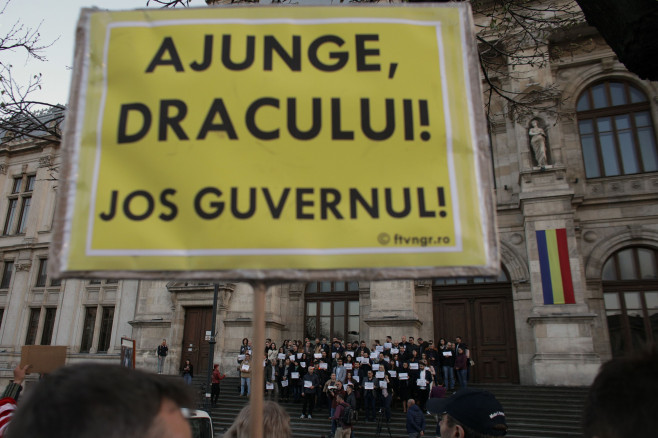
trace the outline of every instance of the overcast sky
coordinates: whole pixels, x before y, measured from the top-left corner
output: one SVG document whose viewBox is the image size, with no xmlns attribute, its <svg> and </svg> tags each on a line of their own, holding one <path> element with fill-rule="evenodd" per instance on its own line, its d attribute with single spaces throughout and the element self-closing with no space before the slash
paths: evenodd
<svg viewBox="0 0 658 438">
<path fill-rule="evenodd" d="M 145 8 L 146 0 L 11 0 L 0 18 L 0 31 L 3 36 L 18 21 L 28 27 L 35 28 L 39 26 L 42 43 L 53 42 L 45 51 L 47 62 L 26 59 L 24 52 L 17 51 L 13 53 L 1 52 L 2 60 L 13 65 L 12 74 L 19 83 L 26 83 L 31 76 L 38 73 L 43 73 L 43 88 L 34 98 L 51 103 L 67 103 L 73 59 L 75 27 L 82 7 L 96 7 L 104 9 L 121 10 Z M 192 0 L 191 6 L 205 6 L 205 0 Z M 4 6 L 7 0 L 0 0 L 0 5 Z"/>
<path fill-rule="evenodd" d="M 73 60 L 75 27 L 82 7 L 97 7 L 102 9 L 123 10 L 146 8 L 146 0 L 10 0 L 4 12 L 0 17 L 0 35 L 5 35 L 17 21 L 30 28 L 39 27 L 42 42 L 47 43 L 52 42 L 52 46 L 45 49 L 46 63 L 27 58 L 23 52 L 17 51 L 13 53 L 1 52 L 3 62 L 13 64 L 12 75 L 21 84 L 27 83 L 30 77 L 38 73 L 42 73 L 42 89 L 33 95 L 34 99 L 50 103 L 67 103 Z M 299 4 L 340 4 L 338 0 L 294 0 Z M 191 0 L 190 7 L 206 7 L 205 0 Z M 0 0 L 0 5 L 4 6 L 8 0 Z M 153 1 L 150 7 L 158 7 Z"/>
</svg>

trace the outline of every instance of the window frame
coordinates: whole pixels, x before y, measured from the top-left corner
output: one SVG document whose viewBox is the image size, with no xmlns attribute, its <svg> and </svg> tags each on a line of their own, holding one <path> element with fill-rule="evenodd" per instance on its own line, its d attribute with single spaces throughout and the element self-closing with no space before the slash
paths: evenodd
<svg viewBox="0 0 658 438">
<path fill-rule="evenodd" d="M 334 325 L 336 318 L 343 318 L 342 338 L 347 339 L 351 336 L 360 337 L 360 313 L 359 282 L 311 282 L 306 284 L 305 289 L 304 312 L 304 321 L 303 326 L 304 336 L 314 337 L 321 337 L 325 336 L 330 339 L 336 336 Z M 350 317 L 358 316 L 359 324 L 356 334 L 350 333 L 349 328 L 349 323 Z M 329 333 L 325 334 L 321 333 L 320 317 L 329 317 Z M 309 318 L 315 318 L 315 335 L 311 334 L 308 330 L 308 323 Z M 359 313 L 355 315 L 350 314 L 350 302 L 356 302 L 359 308 Z M 328 303 L 330 307 L 329 315 L 321 315 L 321 307 L 322 303 Z M 344 310 L 342 314 L 335 313 L 335 309 L 336 303 L 343 302 Z M 315 316 L 308 316 L 309 305 L 315 305 Z M 321 292 L 323 283 L 330 283 L 330 290 Z M 345 290 L 336 291 L 338 283 L 343 285 Z"/>
<path fill-rule="evenodd" d="M 2 278 L 0 280 L 0 289 L 9 289 L 11 286 L 11 282 L 13 278 L 14 264 L 14 260 L 3 260 Z"/>
<path fill-rule="evenodd" d="M 658 249 L 644 246 L 628 246 L 619 249 L 609 256 L 603 264 L 601 270 L 602 292 L 607 325 L 610 338 L 612 355 L 616 357 L 631 354 L 637 349 L 633 336 L 633 325 L 630 320 L 626 297 L 626 293 L 638 293 L 640 308 L 643 321 L 643 326 L 646 343 L 658 343 L 658 336 L 653 332 L 658 332 L 658 327 L 652 327 L 648 304 L 646 298 L 646 293 L 658 292 L 658 278 L 642 278 L 639 249 L 647 249 L 653 251 L 654 272 L 658 273 Z M 635 278 L 629 279 L 622 279 L 620 253 L 631 249 Z M 603 276 L 609 262 L 614 264 L 615 280 L 604 280 Z M 614 343 L 614 329 L 620 330 L 621 340 L 626 348 L 618 351 Z M 615 296 L 620 309 L 611 309 L 606 306 L 605 296 Z M 619 327 L 610 328 L 610 317 L 619 315 Z"/>
<path fill-rule="evenodd" d="M 31 202 L 36 182 L 36 174 L 26 174 L 28 173 L 13 177 L 13 183 L 11 192 L 8 197 L 8 206 L 2 236 L 22 235 L 26 233 Z"/>
<path fill-rule="evenodd" d="M 656 129 L 652 115 L 651 103 L 647 95 L 643 90 L 626 80 L 612 79 L 607 79 L 593 83 L 580 93 L 576 101 L 576 108 L 577 127 L 586 178 L 591 179 L 605 178 L 643 174 L 656 172 L 658 169 L 650 170 L 645 170 L 647 164 L 643 158 L 636 120 L 636 114 L 646 112 L 651 123 L 651 131 L 653 135 L 654 154 L 658 157 L 658 143 L 656 139 Z M 629 131 L 632 136 L 635 161 L 637 172 L 626 172 L 624 164 L 624 146 L 621 142 L 620 135 L 621 128 L 617 127 L 616 116 L 628 116 L 630 125 Z M 612 130 L 604 133 L 610 133 L 613 142 L 615 163 L 619 173 L 613 174 L 607 174 L 604 159 L 604 147 L 601 141 L 601 134 L 597 121 L 609 118 Z M 593 90 L 600 85 L 604 85 L 605 95 L 609 106 L 594 109 L 594 101 Z M 624 88 L 624 95 L 627 103 L 619 105 L 613 105 L 613 94 L 611 90 L 611 84 L 622 84 Z M 593 139 L 596 156 L 586 155 L 586 148 L 583 143 L 583 137 L 591 135 Z M 587 163 L 595 159 L 598 169 L 598 176 L 589 176 Z M 643 94 L 644 101 L 632 103 L 631 88 Z M 592 127 L 592 133 L 582 133 L 581 122 L 591 121 Z M 578 103 L 586 96 L 588 103 L 588 110 L 578 110 Z"/>
</svg>

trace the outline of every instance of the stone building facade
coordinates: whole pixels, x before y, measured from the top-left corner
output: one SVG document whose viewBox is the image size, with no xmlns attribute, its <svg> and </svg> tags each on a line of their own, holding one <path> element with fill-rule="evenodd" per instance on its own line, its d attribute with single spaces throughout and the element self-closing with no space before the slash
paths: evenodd
<svg viewBox="0 0 658 438">
<path fill-rule="evenodd" d="M 266 295 L 266 335 L 279 345 L 282 340 L 324 335 L 371 341 L 390 335 L 397 340 L 403 335 L 431 339 L 463 337 L 476 361 L 473 378 L 477 381 L 549 385 L 589 385 L 601 363 L 615 355 L 626 354 L 658 339 L 658 96 L 658 84 L 643 81 L 627 71 L 596 33 L 585 28 L 576 45 L 548 39 L 550 62 L 512 85 L 517 92 L 551 84 L 561 91 L 560 100 L 549 102 L 538 101 L 534 113 L 511 118 L 502 102 L 493 101 L 494 115 L 490 129 L 502 271 L 497 279 L 439 279 L 375 282 L 328 282 L 274 285 Z M 46 272 L 57 186 L 57 169 L 61 159 L 58 142 L 6 138 L 0 143 L 0 218 L 4 227 L 0 242 L 0 377 L 8 379 L 24 344 L 67 345 L 69 362 L 89 360 L 118 363 L 122 336 L 136 340 L 137 367 L 156 370 L 156 347 L 164 337 L 171 347 L 165 371 L 176 375 L 183 359 L 191 358 L 200 370 L 207 365 L 213 285 L 195 282 L 54 280 Z M 236 357 L 242 338 L 251 337 L 252 293 L 248 283 L 219 283 L 215 358 L 229 374 L 235 373 Z M 558 233 L 561 277 L 556 277 L 545 247 Z M 541 147 L 531 128 L 541 128 L 546 161 L 538 161 L 535 146 Z M 559 112 L 549 111 L 547 105 L 557 102 Z"/>
</svg>

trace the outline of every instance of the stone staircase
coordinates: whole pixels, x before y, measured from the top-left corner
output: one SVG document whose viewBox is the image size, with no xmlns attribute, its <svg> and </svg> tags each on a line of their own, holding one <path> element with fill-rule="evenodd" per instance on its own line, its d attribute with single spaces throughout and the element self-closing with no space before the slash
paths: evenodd
<svg viewBox="0 0 658 438">
<path fill-rule="evenodd" d="M 557 438 L 582 437 L 581 424 L 582 411 L 587 388 L 502 385 L 473 384 L 472 386 L 489 390 L 499 399 L 505 409 L 509 429 L 507 437 L 516 438 Z M 209 410 L 212 417 L 216 436 L 220 437 L 231 424 L 248 399 L 240 397 L 238 391 L 239 379 L 228 377 L 222 381 L 220 400 L 218 405 Z M 289 402 L 282 404 L 291 417 L 294 438 L 318 438 L 322 436 L 328 437 L 330 433 L 329 413 L 327 408 L 316 409 L 312 419 L 299 419 L 302 405 Z M 407 437 L 405 426 L 406 418 L 399 403 L 392 408 L 393 414 L 390 424 L 391 437 Z M 354 426 L 355 438 L 377 437 L 377 424 L 360 421 Z M 427 423 L 426 436 L 433 437 L 437 424 L 435 419 L 428 415 L 426 419 Z M 206 380 L 195 378 L 194 385 L 198 388 Z M 388 432 L 385 425 L 379 436 L 388 438 Z"/>
</svg>

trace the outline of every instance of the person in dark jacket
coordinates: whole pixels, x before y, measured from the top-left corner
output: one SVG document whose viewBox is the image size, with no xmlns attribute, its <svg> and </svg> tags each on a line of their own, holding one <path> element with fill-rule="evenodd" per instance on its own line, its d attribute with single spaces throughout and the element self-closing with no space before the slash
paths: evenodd
<svg viewBox="0 0 658 438">
<path fill-rule="evenodd" d="M 425 420 L 424 415 L 420 408 L 416 405 L 414 399 L 409 399 L 407 403 L 408 405 L 406 424 L 406 428 L 409 438 L 416 438 L 420 437 L 424 435 L 425 424 Z"/>
<path fill-rule="evenodd" d="M 315 405 L 315 401 L 317 389 L 320 384 L 319 377 L 318 375 L 314 373 L 314 367 L 310 366 L 308 369 L 308 373 L 303 377 L 303 390 L 302 394 L 303 400 L 302 414 L 299 418 L 312 418 L 313 410 Z"/>
</svg>

